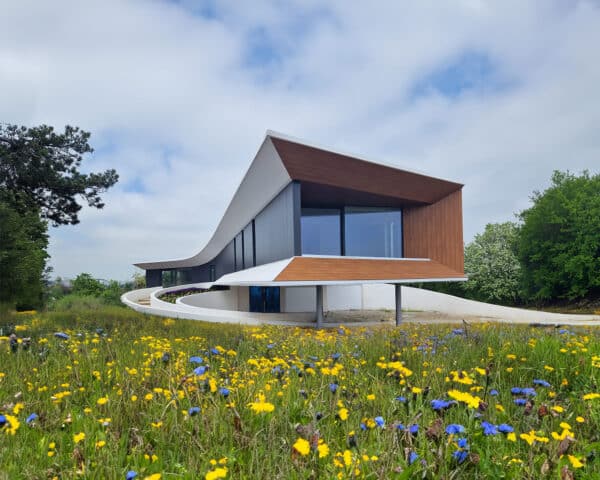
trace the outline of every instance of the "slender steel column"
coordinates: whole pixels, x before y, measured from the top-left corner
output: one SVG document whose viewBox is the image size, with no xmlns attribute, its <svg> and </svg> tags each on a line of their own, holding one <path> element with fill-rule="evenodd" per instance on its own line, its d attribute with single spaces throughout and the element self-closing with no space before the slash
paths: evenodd
<svg viewBox="0 0 600 480">
<path fill-rule="evenodd" d="M 395 314 L 396 326 L 399 326 L 402 322 L 402 312 L 401 308 L 402 304 L 401 295 L 401 284 L 394 284 L 395 288 L 395 298 L 396 310 Z"/>
<path fill-rule="evenodd" d="M 323 285 L 317 285 L 316 288 L 316 325 L 317 329 L 322 328 L 323 318 Z"/>
</svg>

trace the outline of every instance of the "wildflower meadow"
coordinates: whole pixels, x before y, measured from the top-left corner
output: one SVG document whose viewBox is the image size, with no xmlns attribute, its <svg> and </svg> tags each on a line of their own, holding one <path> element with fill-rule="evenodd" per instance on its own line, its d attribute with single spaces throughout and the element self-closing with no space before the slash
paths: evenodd
<svg viewBox="0 0 600 480">
<path fill-rule="evenodd" d="M 406 324 L 400 327 L 309 329 L 274 327 L 254 328 L 150 317 L 117 307 L 97 311 L 5 314 L 0 319 L 0 478 L 55 479 L 87 478 L 110 479 L 218 479 L 419 478 L 442 479 L 469 478 L 600 478 L 600 385 L 600 331 L 589 328 L 541 328 L 494 324 L 460 325 Z"/>
</svg>

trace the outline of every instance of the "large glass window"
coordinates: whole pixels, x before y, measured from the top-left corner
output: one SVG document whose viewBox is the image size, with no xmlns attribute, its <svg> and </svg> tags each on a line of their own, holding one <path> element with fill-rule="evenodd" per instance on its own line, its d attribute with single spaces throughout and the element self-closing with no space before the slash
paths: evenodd
<svg viewBox="0 0 600 480">
<path fill-rule="evenodd" d="M 187 284 L 192 283 L 192 273 L 191 269 L 188 268 L 184 269 L 162 270 L 162 286 L 166 287 Z"/>
<path fill-rule="evenodd" d="M 392 209 L 361 207 L 346 207 L 345 212 L 345 255 L 350 256 L 383 257 L 402 257 L 402 212 L 398 209 Z"/>
<path fill-rule="evenodd" d="M 303 254 L 326 255 L 341 255 L 341 242 L 340 209 L 323 209 L 303 208 L 301 219 L 301 241 Z"/>
</svg>

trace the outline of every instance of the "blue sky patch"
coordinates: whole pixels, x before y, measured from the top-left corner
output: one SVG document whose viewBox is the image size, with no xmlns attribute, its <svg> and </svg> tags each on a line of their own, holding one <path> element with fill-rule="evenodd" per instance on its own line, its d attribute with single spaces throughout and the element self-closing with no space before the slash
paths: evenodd
<svg viewBox="0 0 600 480">
<path fill-rule="evenodd" d="M 123 190 L 127 193 L 147 193 L 147 190 L 141 178 L 139 177 L 135 177 L 124 184 Z"/>
<path fill-rule="evenodd" d="M 417 81 L 411 90 L 410 97 L 415 98 L 426 96 L 432 93 L 437 93 L 449 98 L 453 99 L 469 91 L 487 92 L 500 90 L 509 85 L 500 79 L 497 68 L 491 58 L 486 53 L 469 51 L 463 54 L 449 62 L 438 67 L 421 79 Z"/>
</svg>

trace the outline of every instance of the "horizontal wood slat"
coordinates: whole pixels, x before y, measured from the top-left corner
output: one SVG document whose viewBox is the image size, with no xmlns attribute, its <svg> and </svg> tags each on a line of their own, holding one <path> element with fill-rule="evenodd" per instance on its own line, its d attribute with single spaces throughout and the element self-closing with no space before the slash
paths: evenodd
<svg viewBox="0 0 600 480">
<path fill-rule="evenodd" d="M 465 274 L 453 270 L 446 266 L 434 261 L 404 260 L 333 258 L 305 257 L 294 257 L 285 269 L 276 277 L 274 281 L 342 281 L 365 280 L 406 280 L 460 278 Z"/>
</svg>

